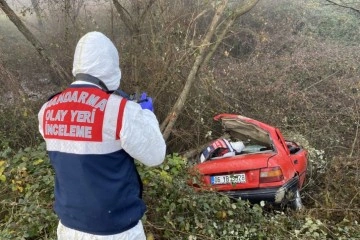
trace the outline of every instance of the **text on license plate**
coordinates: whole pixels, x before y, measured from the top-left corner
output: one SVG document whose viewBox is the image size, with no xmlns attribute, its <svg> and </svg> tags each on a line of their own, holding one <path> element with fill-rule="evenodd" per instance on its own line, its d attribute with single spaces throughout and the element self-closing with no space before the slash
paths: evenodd
<svg viewBox="0 0 360 240">
<path fill-rule="evenodd" d="M 227 175 L 211 176 L 211 184 L 228 184 L 241 183 L 245 183 L 246 181 L 246 179 L 245 174 L 233 174 L 231 175 Z"/>
</svg>

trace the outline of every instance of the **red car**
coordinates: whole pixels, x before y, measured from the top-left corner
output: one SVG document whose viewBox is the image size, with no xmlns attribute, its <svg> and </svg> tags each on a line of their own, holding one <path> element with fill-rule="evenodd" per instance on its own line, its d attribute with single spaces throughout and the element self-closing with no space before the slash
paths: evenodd
<svg viewBox="0 0 360 240">
<path fill-rule="evenodd" d="M 239 198 L 253 202 L 259 202 L 263 201 L 284 206 L 288 205 L 297 210 L 302 208 L 302 204 L 300 192 L 304 182 L 307 166 L 307 151 L 296 143 L 291 141 L 285 140 L 279 129 L 256 120 L 239 115 L 229 114 L 221 114 L 214 117 L 217 121 L 221 120 L 225 133 L 229 134 L 230 138 L 244 143 L 244 148 L 232 156 L 211 158 L 201 163 L 196 164 L 193 169 L 199 174 L 201 180 L 196 183 L 192 183 L 195 187 L 204 188 L 211 188 L 228 195 L 233 198 Z"/>
</svg>

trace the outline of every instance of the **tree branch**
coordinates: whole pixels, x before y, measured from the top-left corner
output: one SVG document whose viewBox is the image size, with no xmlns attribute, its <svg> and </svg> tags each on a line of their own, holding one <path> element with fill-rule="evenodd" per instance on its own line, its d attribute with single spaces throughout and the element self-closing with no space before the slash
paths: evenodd
<svg viewBox="0 0 360 240">
<path fill-rule="evenodd" d="M 216 10 L 208 31 L 205 36 L 201 44 L 198 49 L 198 54 L 196 58 L 192 68 L 188 76 L 184 87 L 178 98 L 171 111 L 168 115 L 166 119 L 161 125 L 161 130 L 163 130 L 163 136 L 165 140 L 167 140 L 177 119 L 184 106 L 187 97 L 194 82 L 199 69 L 204 59 L 206 51 L 210 44 L 211 39 L 213 36 L 217 25 L 219 21 L 223 14 L 229 0 L 222 0 L 219 4 Z"/>
<path fill-rule="evenodd" d="M 125 25 L 129 30 L 131 32 L 133 32 L 135 27 L 133 23 L 133 21 L 130 14 L 129 13 L 119 2 L 118 0 L 113 0 L 113 3 L 117 11 L 120 15 L 121 20 L 123 21 Z"/>
<path fill-rule="evenodd" d="M 71 79 L 71 75 L 66 72 L 57 62 L 48 55 L 46 51 L 43 47 L 41 43 L 23 23 L 13 10 L 9 7 L 5 0 L 0 0 L 0 7 L 9 18 L 16 26 L 18 29 L 24 36 L 35 48 L 45 62 L 51 69 L 62 81 L 66 82 L 70 80 Z"/>
<path fill-rule="evenodd" d="M 243 15 L 252 9 L 259 1 L 260 0 L 248 0 L 233 12 L 230 17 L 230 20 L 226 22 L 226 24 L 224 28 L 222 28 L 222 31 L 218 37 L 215 43 L 207 55 L 202 65 L 206 65 L 209 61 L 220 44 L 223 40 L 226 34 L 228 33 L 229 29 L 239 17 Z"/>
<path fill-rule="evenodd" d="M 151 6 L 157 1 L 155 0 L 150 0 L 142 13 L 140 17 L 140 22 L 143 22 L 145 18 L 146 15 L 151 8 Z"/>
<path fill-rule="evenodd" d="M 360 10 L 350 6 L 338 3 L 334 1 L 330 0 L 324 0 L 332 4 L 333 5 L 338 6 L 340 7 L 349 9 L 354 11 L 360 14 Z"/>
<path fill-rule="evenodd" d="M 235 10 L 230 16 L 226 22 L 226 26 L 222 30 L 215 43 L 211 48 L 205 57 L 206 52 L 210 47 L 212 43 L 210 42 L 216 31 L 216 29 L 219 29 L 219 21 L 222 16 L 228 1 L 224 0 L 219 4 L 210 26 L 209 30 L 206 35 L 199 49 L 199 53 L 195 60 L 194 64 L 189 74 L 185 84 L 184 88 L 179 97 L 173 108 L 161 125 L 160 129 L 163 133 L 164 140 L 167 140 L 178 117 L 183 108 L 188 94 L 193 83 L 200 68 L 208 63 L 212 56 L 215 51 L 224 38 L 229 29 L 234 23 L 237 18 L 249 11 L 256 5 L 259 0 L 248 0 Z"/>
</svg>

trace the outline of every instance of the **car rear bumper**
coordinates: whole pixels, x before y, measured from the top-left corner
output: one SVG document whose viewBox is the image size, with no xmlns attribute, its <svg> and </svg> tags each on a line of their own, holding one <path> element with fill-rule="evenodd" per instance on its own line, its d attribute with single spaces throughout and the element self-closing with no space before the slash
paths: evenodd
<svg viewBox="0 0 360 240">
<path fill-rule="evenodd" d="M 220 193 L 225 194 L 232 198 L 245 200 L 249 200 L 251 202 L 257 202 L 264 201 L 272 203 L 283 203 L 288 201 L 292 199 L 293 194 L 297 190 L 298 186 L 299 178 L 295 177 L 280 187 L 271 188 L 253 189 L 245 190 L 225 191 Z"/>
</svg>

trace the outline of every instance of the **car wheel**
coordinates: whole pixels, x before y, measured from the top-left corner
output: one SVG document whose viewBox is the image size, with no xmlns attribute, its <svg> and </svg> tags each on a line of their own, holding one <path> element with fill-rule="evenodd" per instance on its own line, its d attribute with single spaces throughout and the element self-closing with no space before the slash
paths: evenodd
<svg viewBox="0 0 360 240">
<path fill-rule="evenodd" d="M 296 189 L 295 193 L 294 191 L 294 199 L 291 200 L 290 205 L 291 203 L 291 208 L 297 211 L 299 211 L 303 209 L 304 207 L 302 203 L 301 197 L 299 189 Z"/>
</svg>

